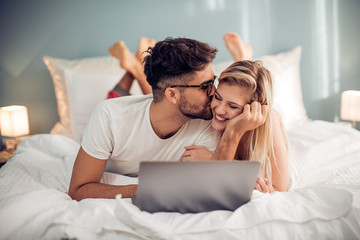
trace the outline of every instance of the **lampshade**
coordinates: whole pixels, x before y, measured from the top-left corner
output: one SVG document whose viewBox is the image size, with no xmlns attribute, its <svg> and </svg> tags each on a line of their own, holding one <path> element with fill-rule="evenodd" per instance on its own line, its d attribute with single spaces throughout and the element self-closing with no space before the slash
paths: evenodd
<svg viewBox="0 0 360 240">
<path fill-rule="evenodd" d="M 348 90 L 350 91 L 344 91 L 341 96 L 341 119 L 345 120 L 356 121 L 360 121 L 360 91 Z"/>
<path fill-rule="evenodd" d="M 1 135 L 11 137 L 16 137 L 29 134 L 29 129 L 28 112 L 26 107 L 25 106 L 21 106 L 13 105 L 14 106 L 9 106 L 0 108 L 0 119 L 1 131 Z"/>
</svg>

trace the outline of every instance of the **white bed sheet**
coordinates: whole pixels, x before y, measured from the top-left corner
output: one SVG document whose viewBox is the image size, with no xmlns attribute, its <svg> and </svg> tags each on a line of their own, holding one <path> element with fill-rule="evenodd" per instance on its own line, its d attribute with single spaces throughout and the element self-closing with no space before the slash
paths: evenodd
<svg viewBox="0 0 360 240">
<path fill-rule="evenodd" d="M 14 157 L 0 169 L 0 239 L 112 239 L 116 237 L 123 239 L 292 239 L 360 239 L 360 133 L 353 129 L 337 124 L 320 121 L 312 121 L 288 132 L 290 144 L 290 173 L 292 186 L 289 192 L 266 194 L 254 191 L 251 202 L 233 212 L 221 211 L 194 214 L 162 213 L 149 214 L 141 211 L 130 203 L 129 199 L 88 199 L 78 202 L 72 200 L 66 193 L 70 180 L 73 163 L 80 145 L 65 136 L 44 134 L 32 136 L 19 146 Z M 105 172 L 101 182 L 123 185 L 137 183 L 137 179 Z"/>
</svg>

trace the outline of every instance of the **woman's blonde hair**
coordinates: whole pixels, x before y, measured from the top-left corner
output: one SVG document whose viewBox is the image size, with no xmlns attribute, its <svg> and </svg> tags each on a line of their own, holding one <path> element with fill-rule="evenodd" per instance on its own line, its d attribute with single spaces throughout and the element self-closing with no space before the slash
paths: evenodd
<svg viewBox="0 0 360 240">
<path fill-rule="evenodd" d="M 275 158 L 273 144 L 274 146 L 272 135 L 271 121 L 272 103 L 272 78 L 270 72 L 262 65 L 261 61 L 238 61 L 229 66 L 227 69 L 222 72 L 219 78 L 219 84 L 226 83 L 232 86 L 239 86 L 248 89 L 252 96 L 250 101 L 257 101 L 264 105 L 268 105 L 268 111 L 265 122 L 264 124 L 253 130 L 246 132 L 240 141 L 236 152 L 235 159 L 243 160 L 258 161 L 261 163 L 261 171 L 270 182 L 272 187 L 272 179 L 271 174 L 272 170 L 271 166 L 270 157 Z"/>
</svg>

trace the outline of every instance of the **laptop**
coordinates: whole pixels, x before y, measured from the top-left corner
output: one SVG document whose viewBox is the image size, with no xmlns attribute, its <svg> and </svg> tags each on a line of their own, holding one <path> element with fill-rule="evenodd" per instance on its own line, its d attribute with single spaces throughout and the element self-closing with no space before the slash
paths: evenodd
<svg viewBox="0 0 360 240">
<path fill-rule="evenodd" d="M 229 161 L 178 162 L 140 162 L 139 179 L 137 195 L 132 197 L 132 203 L 142 210 L 152 213 L 157 212 L 170 212 L 191 213 L 206 212 L 216 210 L 226 210 L 233 211 L 251 200 L 251 196 L 255 186 L 260 166 L 260 162 L 248 161 Z"/>
</svg>

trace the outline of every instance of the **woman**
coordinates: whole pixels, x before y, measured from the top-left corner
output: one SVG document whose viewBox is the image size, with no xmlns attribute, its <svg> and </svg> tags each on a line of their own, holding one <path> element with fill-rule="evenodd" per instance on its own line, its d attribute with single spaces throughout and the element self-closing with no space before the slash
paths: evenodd
<svg viewBox="0 0 360 240">
<path fill-rule="evenodd" d="M 186 147 L 183 156 L 183 161 L 198 159 L 232 160 L 235 159 L 242 160 L 259 161 L 261 164 L 261 176 L 258 177 L 255 189 L 262 192 L 283 191 L 287 191 L 288 187 L 288 154 L 287 141 L 280 116 L 277 112 L 272 109 L 272 79 L 268 70 L 262 66 L 260 61 L 239 61 L 234 63 L 222 72 L 218 80 L 214 83 L 213 98 L 211 104 L 211 108 L 213 113 L 212 126 L 213 128 L 223 132 L 221 141 L 214 153 L 200 146 L 192 146 Z"/>
</svg>

